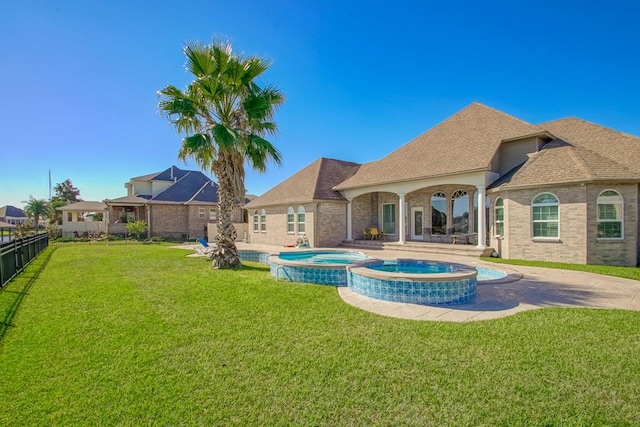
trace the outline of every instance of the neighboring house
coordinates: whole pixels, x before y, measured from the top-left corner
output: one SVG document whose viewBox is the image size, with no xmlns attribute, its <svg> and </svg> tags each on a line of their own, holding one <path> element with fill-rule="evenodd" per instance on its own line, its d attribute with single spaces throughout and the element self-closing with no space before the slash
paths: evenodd
<svg viewBox="0 0 640 427">
<path fill-rule="evenodd" d="M 107 233 L 107 206 L 105 203 L 96 201 L 82 201 L 73 203 L 57 208 L 62 214 L 62 222 L 59 226 L 60 235 L 66 237 L 83 236 L 88 237 L 98 235 L 101 233 Z"/>
<path fill-rule="evenodd" d="M 374 226 L 385 232 L 385 238 L 402 244 L 408 241 L 451 242 L 469 239 L 480 248 L 492 247 L 504 258 L 634 266 L 638 264 L 639 230 L 640 138 L 574 118 L 570 118 L 534 125 L 478 103 L 474 103 L 380 160 L 362 165 L 334 160 L 320 159 L 250 203 L 247 208 L 253 215 L 252 242 L 290 243 L 293 217 L 293 234 L 299 231 L 295 214 L 300 206 L 314 215 L 305 219 L 305 231 L 313 246 L 334 246 L 344 241 L 362 238 L 363 230 Z M 325 179 L 337 181 L 331 189 L 332 209 L 319 208 L 325 201 L 322 197 L 309 200 L 309 196 Z M 335 168 L 328 172 L 317 165 L 331 163 Z"/>
<path fill-rule="evenodd" d="M 23 210 L 10 205 L 5 205 L 7 206 L 0 207 L 0 221 L 9 224 L 15 225 L 19 225 L 27 221 L 28 217 Z"/>
<path fill-rule="evenodd" d="M 201 237 L 209 238 L 209 224 L 218 223 L 218 205 L 217 184 L 201 172 L 197 171 L 182 170 L 174 165 L 162 172 L 132 178 L 125 186 L 128 195 L 120 198 L 104 200 L 108 208 L 108 234 L 125 234 L 127 223 L 139 220 L 145 221 L 148 226 L 148 236 L 190 240 Z M 243 216 L 241 208 L 238 206 L 235 213 L 235 222 L 242 222 Z"/>
</svg>

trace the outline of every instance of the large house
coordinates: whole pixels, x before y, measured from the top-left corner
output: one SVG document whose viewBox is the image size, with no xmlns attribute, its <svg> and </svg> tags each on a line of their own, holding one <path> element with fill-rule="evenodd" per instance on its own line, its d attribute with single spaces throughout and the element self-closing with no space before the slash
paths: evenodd
<svg viewBox="0 0 640 427">
<path fill-rule="evenodd" d="M 8 224 L 15 225 L 19 225 L 27 221 L 28 217 L 22 209 L 9 205 L 5 205 L 7 206 L 0 207 L 0 221 Z"/>
<path fill-rule="evenodd" d="M 200 171 L 183 170 L 173 165 L 164 171 L 132 178 L 125 185 L 127 195 L 120 198 L 104 200 L 107 206 L 107 225 L 109 234 L 125 234 L 127 223 L 139 220 L 145 221 L 148 226 L 148 236 L 191 240 L 201 237 L 209 238 L 210 225 L 218 222 L 218 185 Z M 235 213 L 235 222 L 243 222 L 242 209 L 238 206 Z"/>
<path fill-rule="evenodd" d="M 503 258 L 636 266 L 640 252 L 639 231 L 640 138 L 575 118 L 568 118 L 534 125 L 478 103 L 473 103 L 456 114 L 379 160 L 362 165 L 338 160 L 321 158 L 248 204 L 250 220 L 250 241 L 260 243 L 293 244 L 302 233 L 315 246 L 334 246 L 346 241 L 364 238 L 373 226 L 386 238 L 401 244 L 408 242 L 471 242 L 479 248 L 492 248 Z"/>
</svg>

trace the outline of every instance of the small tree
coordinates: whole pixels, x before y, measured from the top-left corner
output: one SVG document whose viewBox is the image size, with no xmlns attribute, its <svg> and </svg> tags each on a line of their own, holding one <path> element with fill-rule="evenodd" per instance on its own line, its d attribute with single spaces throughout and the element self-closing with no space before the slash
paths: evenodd
<svg viewBox="0 0 640 427">
<path fill-rule="evenodd" d="M 145 221 L 138 220 L 134 222 L 127 223 L 126 228 L 129 234 L 135 236 L 136 240 L 140 240 L 141 236 L 146 233 L 147 229 L 147 225 Z"/>
<path fill-rule="evenodd" d="M 31 195 L 29 201 L 22 203 L 26 203 L 24 210 L 29 216 L 34 218 L 34 228 L 37 233 L 39 225 L 40 218 L 46 217 L 49 212 L 48 204 L 46 200 L 42 199 L 36 199 Z"/>
<path fill-rule="evenodd" d="M 56 184 L 54 188 L 55 194 L 52 198 L 52 201 L 64 201 L 64 205 L 71 203 L 75 203 L 81 201 L 80 197 L 80 190 L 72 184 L 71 179 L 66 179 L 64 182 Z"/>
<path fill-rule="evenodd" d="M 16 237 L 20 238 L 34 233 L 33 224 L 30 219 L 16 226 Z"/>
</svg>

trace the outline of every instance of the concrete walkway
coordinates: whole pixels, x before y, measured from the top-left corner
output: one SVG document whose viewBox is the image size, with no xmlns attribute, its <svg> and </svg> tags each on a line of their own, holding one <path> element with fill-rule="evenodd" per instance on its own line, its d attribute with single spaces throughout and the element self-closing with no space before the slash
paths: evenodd
<svg viewBox="0 0 640 427">
<path fill-rule="evenodd" d="M 433 306 L 387 302 L 362 296 L 354 293 L 348 287 L 340 287 L 336 290 L 345 302 L 360 309 L 381 315 L 406 319 L 460 322 L 476 321 L 499 318 L 515 314 L 523 311 L 548 307 L 570 307 L 613 308 L 640 311 L 640 281 L 613 277 L 584 272 L 521 266 L 505 266 L 501 264 L 487 263 L 473 257 L 429 254 L 414 252 L 387 250 L 366 250 L 360 250 L 369 256 L 381 259 L 409 258 L 456 262 L 474 266 L 483 266 L 509 273 L 508 279 L 478 283 L 478 296 L 472 303 L 459 305 Z M 239 243 L 238 249 L 263 251 L 273 253 L 296 249 L 277 246 Z"/>
</svg>

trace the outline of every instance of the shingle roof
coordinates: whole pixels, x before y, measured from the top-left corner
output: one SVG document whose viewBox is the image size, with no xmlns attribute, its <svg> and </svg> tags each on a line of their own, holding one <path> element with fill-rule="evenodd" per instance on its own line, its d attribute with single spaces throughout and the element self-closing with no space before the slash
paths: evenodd
<svg viewBox="0 0 640 427">
<path fill-rule="evenodd" d="M 640 138 L 576 118 L 571 117 L 564 119 L 543 123 L 537 126 L 548 131 L 556 137 L 568 142 L 577 147 L 583 148 L 615 162 L 640 175 Z"/>
<path fill-rule="evenodd" d="M 7 206 L 0 207 L 0 217 L 26 218 L 27 216 L 23 210 L 18 208 L 11 205 L 5 205 Z"/>
<path fill-rule="evenodd" d="M 635 181 L 640 180 L 640 175 L 611 160 L 589 150 L 580 147 L 576 147 L 560 139 L 555 139 L 546 144 L 541 151 L 531 154 L 529 160 L 508 172 L 490 186 L 490 188 L 510 189 L 524 187 L 543 186 L 584 182 L 603 181 Z"/>
<path fill-rule="evenodd" d="M 180 179 L 189 173 L 193 172 L 195 171 L 182 170 L 175 166 L 171 166 L 171 167 L 151 178 L 152 180 L 169 181 L 174 181 Z"/>
<path fill-rule="evenodd" d="M 112 205 L 119 204 L 117 205 L 126 204 L 138 204 L 143 205 L 147 203 L 147 199 L 133 195 L 131 196 L 126 196 L 114 199 L 108 199 L 105 201 L 108 205 Z"/>
<path fill-rule="evenodd" d="M 251 208 L 263 206 L 309 202 L 318 200 L 345 200 L 333 187 L 351 177 L 357 172 L 361 165 L 355 163 L 325 158 L 320 158 L 315 161 L 264 194 L 251 201 L 246 207 Z"/>
<path fill-rule="evenodd" d="M 70 204 L 57 208 L 57 210 L 64 211 L 89 212 L 94 212 L 103 211 L 107 209 L 107 205 L 105 203 L 97 201 L 83 201 L 79 202 Z"/>
<path fill-rule="evenodd" d="M 196 195 L 202 191 L 206 184 L 213 183 L 208 177 L 201 172 L 197 171 L 181 171 L 177 173 L 174 171 L 175 176 L 181 175 L 174 184 L 151 199 L 150 202 L 164 202 L 185 203 L 191 201 Z M 211 191 L 204 191 L 203 197 L 212 195 Z M 214 202 L 211 198 L 212 203 L 217 202 L 217 195 Z"/>
<path fill-rule="evenodd" d="M 361 168 L 354 176 L 334 188 L 345 189 L 385 183 L 398 182 L 478 170 L 487 170 L 494 155 L 502 140 L 524 135 L 539 134 L 541 129 L 521 120 L 481 104 L 473 103 L 459 112 L 380 160 Z"/>
</svg>

